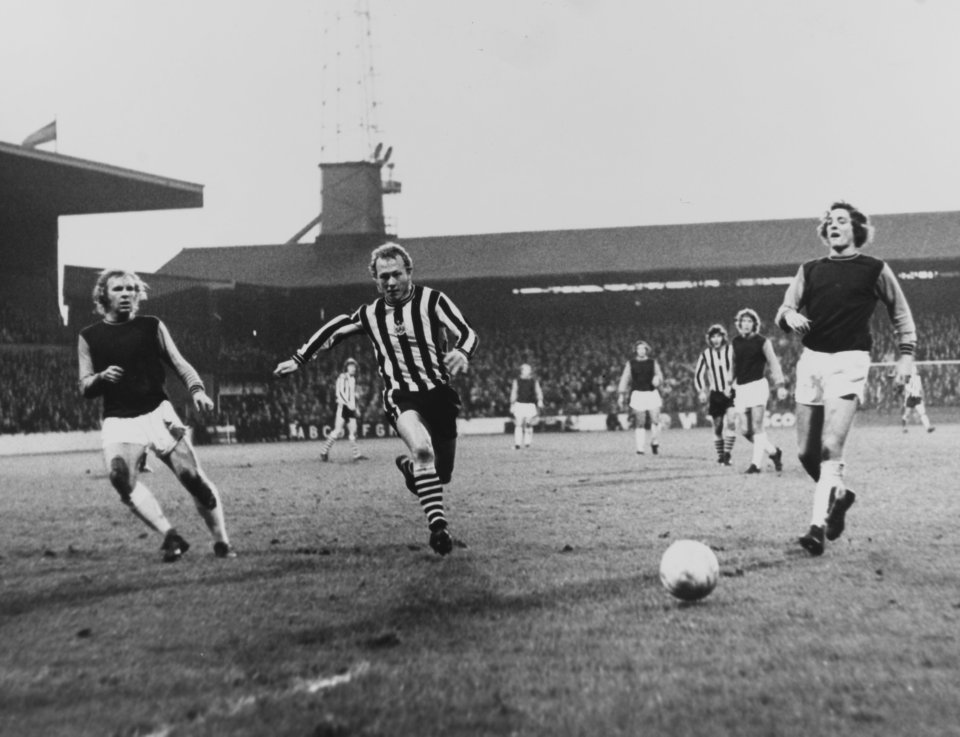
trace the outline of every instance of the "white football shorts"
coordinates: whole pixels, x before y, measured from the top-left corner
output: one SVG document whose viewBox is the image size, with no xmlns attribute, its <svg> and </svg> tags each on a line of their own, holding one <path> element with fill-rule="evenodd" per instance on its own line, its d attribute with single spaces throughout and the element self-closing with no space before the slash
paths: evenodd
<svg viewBox="0 0 960 737">
<path fill-rule="evenodd" d="M 649 391 L 632 391 L 630 399 L 630 409 L 637 412 L 650 411 L 660 411 L 662 404 L 662 400 L 658 390 L 653 390 Z"/>
<path fill-rule="evenodd" d="M 529 422 L 535 419 L 539 413 L 537 405 L 534 403 L 516 402 L 513 406 L 513 410 L 512 414 L 517 422 L 521 422 L 525 421 Z"/>
<path fill-rule="evenodd" d="M 798 361 L 796 370 L 797 376 L 795 391 L 795 399 L 798 404 L 819 406 L 823 404 L 825 399 L 837 398 L 854 395 L 863 403 L 867 376 L 870 364 L 870 356 L 868 351 L 843 351 L 835 353 L 825 353 L 804 348 Z"/>
<path fill-rule="evenodd" d="M 151 450 L 159 457 L 169 454 L 186 431 L 186 427 L 179 418 L 170 402 L 165 400 L 154 410 L 146 414 L 130 418 L 108 417 L 103 420 L 101 434 L 102 445 L 105 450 L 109 446 L 121 444 L 131 444 L 143 446 Z"/>
<path fill-rule="evenodd" d="M 766 407 L 770 395 L 769 383 L 766 377 L 758 380 L 735 386 L 734 406 L 737 411 L 741 413 L 750 408 L 758 406 Z"/>
</svg>

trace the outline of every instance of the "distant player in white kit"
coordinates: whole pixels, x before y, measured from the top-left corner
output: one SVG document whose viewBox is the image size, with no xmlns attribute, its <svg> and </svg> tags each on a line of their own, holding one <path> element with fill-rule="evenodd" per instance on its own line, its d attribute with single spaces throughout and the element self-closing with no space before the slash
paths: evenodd
<svg viewBox="0 0 960 737">
<path fill-rule="evenodd" d="M 351 444 L 352 458 L 355 461 L 366 459 L 360 452 L 357 442 L 357 415 L 356 376 L 358 368 L 358 362 L 352 358 L 348 358 L 344 363 L 343 370 L 338 376 L 335 388 L 337 403 L 334 427 L 321 449 L 320 459 L 326 463 L 329 459 L 329 454 L 335 442 L 346 434 Z"/>
<path fill-rule="evenodd" d="M 646 443 L 646 431 L 650 430 L 650 442 L 651 452 L 655 455 L 659 453 L 661 428 L 660 419 L 662 399 L 658 389 L 662 384 L 663 376 L 659 363 L 650 356 L 651 348 L 647 341 L 640 340 L 635 343 L 635 357 L 626 362 L 618 388 L 621 405 L 632 413 L 635 423 L 635 441 L 636 453 L 641 455 L 645 453 Z"/>
<path fill-rule="evenodd" d="M 515 449 L 528 448 L 532 444 L 533 429 L 544 406 L 542 389 L 538 379 L 533 376 L 532 367 L 527 363 L 520 365 L 520 375 L 512 381 L 510 397 L 510 410 L 514 420 L 514 433 Z"/>
<path fill-rule="evenodd" d="M 913 371 L 903 388 L 903 403 L 901 421 L 903 433 L 908 433 L 907 425 L 911 414 L 916 413 L 923 427 L 930 433 L 936 429 L 931 423 L 927 414 L 924 402 L 924 393 L 922 381 L 915 367 Z"/>
</svg>

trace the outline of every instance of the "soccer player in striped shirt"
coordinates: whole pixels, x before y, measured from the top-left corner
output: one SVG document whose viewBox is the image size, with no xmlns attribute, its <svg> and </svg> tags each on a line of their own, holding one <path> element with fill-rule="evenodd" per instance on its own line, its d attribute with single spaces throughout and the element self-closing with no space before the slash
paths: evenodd
<svg viewBox="0 0 960 737">
<path fill-rule="evenodd" d="M 709 326 L 706 335 L 707 347 L 700 355 L 695 366 L 694 381 L 701 403 L 707 403 L 707 410 L 712 422 L 714 433 L 714 445 L 719 463 L 726 466 L 731 466 L 731 454 L 736 438 L 736 414 L 733 407 L 732 385 L 733 381 L 733 350 L 729 342 L 726 329 L 720 323 Z"/>
<path fill-rule="evenodd" d="M 455 462 L 457 433 L 456 421 L 461 403 L 458 394 L 450 385 L 450 378 L 468 369 L 470 359 L 478 345 L 478 335 L 454 303 L 442 292 L 412 282 L 412 258 L 403 247 L 395 243 L 387 243 L 372 251 L 369 268 L 381 297 L 348 315 L 340 315 L 327 322 L 289 359 L 278 364 L 273 375 L 281 376 L 295 371 L 320 350 L 331 348 L 350 336 L 365 334 L 372 343 L 383 384 L 382 398 L 386 414 L 409 450 L 409 455 L 398 456 L 396 462 L 408 489 L 417 496 L 429 523 L 431 548 L 441 556 L 451 552 L 453 545 L 444 511 L 442 487 L 450 482 Z M 458 337 L 452 350 L 447 343 L 447 331 Z"/>
<path fill-rule="evenodd" d="M 167 519 L 153 493 L 139 480 L 147 450 L 151 450 L 171 469 L 194 500 L 197 509 L 214 538 L 213 550 L 216 558 L 236 558 L 227 535 L 219 491 L 201 468 L 184 426 L 164 392 L 165 364 L 173 368 L 190 392 L 197 411 L 212 410 L 214 406 L 196 370 L 181 355 L 164 323 L 156 317 L 137 315 L 140 304 L 146 297 L 146 285 L 135 272 L 107 269 L 100 274 L 93 290 L 94 304 L 104 319 L 81 330 L 78 340 L 79 388 L 85 398 L 103 397 L 102 445 L 110 481 L 125 505 L 148 526 L 165 536 L 161 549 L 164 562 L 177 562 L 190 546 Z"/>
<path fill-rule="evenodd" d="M 335 387 L 337 403 L 334 427 L 321 449 L 320 459 L 326 463 L 329 459 L 329 454 L 335 442 L 346 434 L 351 444 L 352 457 L 355 462 L 366 458 L 360 452 L 357 442 L 357 426 L 356 377 L 358 366 L 357 361 L 349 357 L 344 363 L 343 370 L 338 376 Z"/>
<path fill-rule="evenodd" d="M 834 202 L 818 226 L 818 235 L 829 250 L 829 255 L 803 264 L 787 289 L 775 320 L 785 330 L 800 335 L 804 348 L 797 365 L 796 397 L 799 458 L 805 470 L 815 481 L 811 526 L 798 542 L 812 555 L 822 555 L 826 540 L 836 540 L 845 528 L 845 514 L 857 497 L 847 486 L 844 479 L 844 449 L 858 406 L 862 402 L 871 358 L 872 339 L 869 323 L 878 301 L 883 302 L 898 336 L 899 357 L 895 369 L 897 383 L 903 385 L 914 370 L 914 353 L 917 337 L 911 310 L 893 271 L 884 261 L 861 253 L 873 232 L 867 216 L 847 202 Z"/>
</svg>

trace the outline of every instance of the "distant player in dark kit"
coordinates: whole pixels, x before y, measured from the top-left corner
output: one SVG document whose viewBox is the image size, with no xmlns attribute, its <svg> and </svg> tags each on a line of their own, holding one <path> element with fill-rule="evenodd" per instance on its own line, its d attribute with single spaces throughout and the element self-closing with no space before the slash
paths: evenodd
<svg viewBox="0 0 960 737">
<path fill-rule="evenodd" d="M 800 463 L 816 483 L 810 529 L 798 541 L 812 555 L 822 555 L 826 540 L 836 540 L 845 529 L 845 515 L 857 497 L 844 481 L 844 447 L 858 407 L 862 401 L 871 360 L 872 337 L 869 324 L 878 300 L 884 303 L 897 334 L 900 356 L 895 367 L 895 381 L 902 385 L 914 371 L 914 352 L 917 338 L 913 315 L 892 269 L 883 261 L 860 252 L 871 236 L 873 230 L 865 214 L 846 202 L 834 202 L 816 228 L 830 255 L 803 264 L 787 289 L 775 320 L 784 330 L 799 334 L 804 348 L 796 368 L 797 433 Z"/>
<path fill-rule="evenodd" d="M 190 546 L 167 519 L 153 494 L 138 478 L 146 452 L 150 449 L 171 469 L 193 498 L 197 509 L 213 536 L 213 552 L 219 558 L 235 557 L 226 531 L 220 493 L 201 468 L 194 450 L 188 440 L 186 430 L 164 391 L 165 365 L 171 366 L 190 391 L 197 411 L 212 410 L 214 406 L 197 372 L 181 355 L 164 323 L 156 317 L 138 315 L 139 305 L 146 297 L 146 284 L 133 271 L 105 270 L 100 274 L 93 291 L 94 304 L 104 319 L 81 330 L 78 341 L 79 385 L 84 398 L 103 398 L 102 443 L 110 480 L 125 505 L 146 524 L 163 535 L 162 553 L 164 562 L 178 561 Z"/>
<path fill-rule="evenodd" d="M 625 364 L 618 387 L 621 405 L 632 413 L 635 424 L 635 445 L 637 454 L 644 454 L 646 446 L 646 431 L 651 430 L 650 445 L 653 455 L 658 454 L 660 445 L 660 413 L 662 401 L 658 388 L 663 383 L 663 376 L 659 363 L 651 357 L 651 347 L 646 341 L 640 340 L 635 343 L 635 356 Z"/>
<path fill-rule="evenodd" d="M 752 461 L 745 473 L 752 474 L 761 473 L 765 456 L 769 456 L 777 472 L 782 471 L 782 450 L 770 443 L 765 430 L 765 415 L 770 389 L 766 373 L 768 367 L 777 389 L 778 398 L 783 401 L 787 396 L 783 372 L 770 340 L 760 334 L 760 320 L 758 314 L 750 308 L 744 308 L 737 313 L 735 323 L 739 334 L 732 341 L 734 360 L 734 406 L 739 417 L 741 432 L 745 438 L 753 443 Z"/>
<path fill-rule="evenodd" d="M 318 351 L 331 348 L 350 336 L 364 334 L 372 341 L 384 387 L 382 397 L 387 415 L 411 454 L 399 456 L 395 461 L 408 489 L 417 497 L 427 517 L 431 548 L 441 556 L 451 552 L 453 545 L 444 511 L 443 486 L 450 482 L 455 463 L 457 433 L 456 421 L 461 403 L 458 394 L 450 385 L 450 377 L 467 370 L 478 343 L 477 334 L 451 300 L 442 292 L 412 283 L 413 262 L 407 251 L 397 243 L 387 243 L 372 251 L 369 268 L 381 297 L 349 315 L 340 315 L 327 322 L 290 359 L 279 363 L 273 374 L 280 376 L 294 372 Z M 447 343 L 447 331 L 458 337 L 451 350 Z"/>
<path fill-rule="evenodd" d="M 510 410 L 514 420 L 514 440 L 516 449 L 531 447 L 533 434 L 533 428 L 543 408 L 543 392 L 539 382 L 533 375 L 532 367 L 528 364 L 521 364 L 519 378 L 514 378 L 511 385 L 510 402 Z"/>
<path fill-rule="evenodd" d="M 925 409 L 923 383 L 915 367 L 903 388 L 903 400 L 901 422 L 903 433 L 908 433 L 907 425 L 911 415 L 915 413 L 928 433 L 934 432 L 936 428 L 931 423 Z"/>
<path fill-rule="evenodd" d="M 721 324 L 714 324 L 709 327 L 706 334 L 707 347 L 699 356 L 695 367 L 694 382 L 701 403 L 707 403 L 707 411 L 713 425 L 714 437 L 714 445 L 717 455 L 717 462 L 727 466 L 731 465 L 731 456 L 736 437 L 736 415 L 733 405 L 733 349 L 727 338 L 727 331 Z"/>
<path fill-rule="evenodd" d="M 337 402 L 334 427 L 321 449 L 320 459 L 326 463 L 329 459 L 329 454 L 335 442 L 346 434 L 351 444 L 352 458 L 355 462 L 366 458 L 360 452 L 357 442 L 357 412 L 356 379 L 358 364 L 353 358 L 348 358 L 344 363 L 343 370 L 338 376 L 335 387 Z"/>
</svg>

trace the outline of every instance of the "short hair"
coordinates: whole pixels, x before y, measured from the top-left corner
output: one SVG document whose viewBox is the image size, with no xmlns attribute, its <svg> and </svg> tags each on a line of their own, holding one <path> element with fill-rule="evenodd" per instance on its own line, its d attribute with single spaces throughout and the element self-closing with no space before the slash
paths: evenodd
<svg viewBox="0 0 960 737">
<path fill-rule="evenodd" d="M 408 273 L 412 271 L 413 263 L 412 259 L 407 251 L 400 244 L 393 242 L 386 242 L 372 251 L 369 266 L 370 272 L 374 279 L 377 279 L 376 266 L 376 261 L 379 259 L 401 258 Z"/>
<path fill-rule="evenodd" d="M 835 209 L 842 209 L 847 211 L 850 217 L 854 234 L 854 243 L 857 248 L 862 248 L 872 237 L 874 230 L 867 216 L 851 204 L 844 201 L 837 201 L 832 203 L 818 225 L 817 232 L 822 241 L 826 242 L 827 220 L 831 211 Z"/>
<path fill-rule="evenodd" d="M 104 269 L 99 275 L 92 292 L 92 296 L 95 308 L 99 314 L 104 315 L 109 305 L 109 297 L 107 291 L 107 286 L 110 279 L 116 277 L 130 277 L 134 282 L 140 302 L 147 299 L 148 285 L 135 272 L 122 269 Z"/>
<path fill-rule="evenodd" d="M 720 324 L 713 324 L 708 329 L 706 333 L 706 339 L 709 344 L 711 338 L 715 335 L 720 335 L 725 342 L 729 336 L 725 328 Z"/>
<path fill-rule="evenodd" d="M 742 318 L 747 317 L 751 318 L 754 322 L 754 328 L 753 332 L 759 332 L 761 323 L 758 313 L 754 310 L 750 308 L 744 308 L 737 312 L 735 319 L 735 321 L 738 326 Z"/>
<path fill-rule="evenodd" d="M 641 339 L 642 340 L 637 340 L 634 344 L 634 351 L 636 352 L 637 348 L 642 345 L 646 347 L 648 353 L 652 351 L 650 344 L 646 341 Z"/>
<path fill-rule="evenodd" d="M 357 361 L 351 357 L 345 360 L 343 364 L 343 370 L 346 371 L 347 367 L 352 364 L 358 368 L 360 367 Z"/>
</svg>

